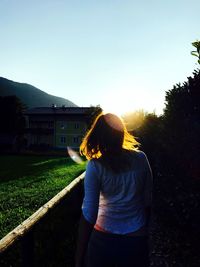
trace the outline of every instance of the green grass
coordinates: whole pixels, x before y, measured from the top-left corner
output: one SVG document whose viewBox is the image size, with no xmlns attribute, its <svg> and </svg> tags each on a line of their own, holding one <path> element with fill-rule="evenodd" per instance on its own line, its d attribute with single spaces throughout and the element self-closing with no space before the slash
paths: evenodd
<svg viewBox="0 0 200 267">
<path fill-rule="evenodd" d="M 65 158 L 37 156 L 12 156 L 0 156 L 0 239 L 5 235 L 28 217 L 42 205 L 44 204 L 65 187 L 85 169 L 85 164 L 77 165 L 79 164 L 73 162 L 70 158 Z"/>
</svg>

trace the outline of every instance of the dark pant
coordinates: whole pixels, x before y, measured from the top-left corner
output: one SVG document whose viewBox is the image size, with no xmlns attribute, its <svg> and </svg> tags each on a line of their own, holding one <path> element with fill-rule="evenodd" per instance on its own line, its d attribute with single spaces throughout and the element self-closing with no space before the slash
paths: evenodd
<svg viewBox="0 0 200 267">
<path fill-rule="evenodd" d="M 88 247 L 88 251 L 86 259 L 86 266 L 89 267 L 149 267 L 148 244 L 148 237 L 144 236 L 132 236 L 112 234 L 104 233 L 99 231 L 93 230 L 89 243 Z"/>
</svg>

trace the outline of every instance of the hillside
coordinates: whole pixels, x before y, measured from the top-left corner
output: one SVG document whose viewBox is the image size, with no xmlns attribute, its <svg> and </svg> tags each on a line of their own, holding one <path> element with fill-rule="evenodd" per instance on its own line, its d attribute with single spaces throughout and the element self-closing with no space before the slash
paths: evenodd
<svg viewBox="0 0 200 267">
<path fill-rule="evenodd" d="M 15 95 L 20 99 L 22 103 L 26 105 L 27 108 L 40 107 L 47 107 L 52 105 L 53 104 L 60 106 L 64 105 L 67 107 L 74 107 L 78 106 L 74 104 L 74 103 L 67 99 L 48 94 L 41 90 L 29 84 L 16 82 L 7 79 L 2 77 L 0 77 L 0 96 L 6 96 Z"/>
</svg>

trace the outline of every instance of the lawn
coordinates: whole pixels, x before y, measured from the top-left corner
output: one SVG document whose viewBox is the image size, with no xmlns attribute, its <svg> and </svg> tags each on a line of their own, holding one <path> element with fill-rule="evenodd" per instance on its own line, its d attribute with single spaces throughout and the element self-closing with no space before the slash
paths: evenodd
<svg viewBox="0 0 200 267">
<path fill-rule="evenodd" d="M 85 164 L 78 164 L 74 162 L 69 158 L 60 157 L 28 156 L 12 156 L 0 156 L 0 231 L 0 239 L 6 234 L 27 218 L 41 206 L 49 200 L 56 194 L 65 187 L 85 169 Z"/>
</svg>

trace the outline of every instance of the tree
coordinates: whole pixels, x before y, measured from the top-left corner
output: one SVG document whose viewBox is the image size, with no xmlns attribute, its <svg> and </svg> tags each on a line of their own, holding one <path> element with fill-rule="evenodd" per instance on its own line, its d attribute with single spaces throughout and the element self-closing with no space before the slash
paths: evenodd
<svg viewBox="0 0 200 267">
<path fill-rule="evenodd" d="M 128 131 L 132 132 L 141 127 L 142 124 L 144 123 L 145 117 L 147 113 L 142 110 L 138 110 L 136 111 L 130 112 L 123 115 L 123 117 L 122 117 L 125 124 L 128 130 Z"/>
<path fill-rule="evenodd" d="M 25 127 L 25 119 L 23 115 L 23 112 L 25 107 L 24 106 L 16 96 L 8 96 L 4 97 L 0 97 L 0 148 L 3 150 L 9 150 L 14 148 L 17 152 L 20 150 L 23 145 L 25 145 L 25 140 L 23 136 L 24 135 Z"/>
<path fill-rule="evenodd" d="M 200 65 L 200 41 L 196 40 L 198 41 L 192 43 L 192 44 L 196 49 L 196 51 L 191 51 L 191 54 L 194 56 L 198 57 L 198 62 Z"/>
<path fill-rule="evenodd" d="M 160 146 L 161 148 L 161 141 L 162 121 L 162 117 L 157 116 L 155 113 L 149 113 L 142 111 L 144 110 L 141 110 L 133 112 L 124 115 L 123 118 L 128 130 L 132 133 L 139 142 L 141 146 L 140 145 L 140 149 L 146 152 L 153 168 L 155 172 L 157 165 L 161 162 L 158 162 L 160 158 L 159 156 L 161 151 Z"/>
<path fill-rule="evenodd" d="M 88 129 L 90 128 L 97 116 L 101 113 L 102 113 L 102 108 L 99 106 L 101 105 L 93 106 L 91 104 L 90 109 L 88 112 L 89 117 L 88 124 Z"/>
<path fill-rule="evenodd" d="M 24 132 L 25 122 L 25 120 L 23 114 L 24 108 L 25 108 L 18 98 L 15 96 L 8 96 L 4 97 L 0 97 L 0 132 L 2 133 L 6 133 L 19 134 Z"/>
<path fill-rule="evenodd" d="M 183 83 L 182 85 L 180 84 L 175 85 L 172 89 L 166 92 L 165 102 L 164 117 L 164 139 L 165 149 L 168 154 L 170 154 L 179 169 L 181 169 L 186 173 L 191 176 L 197 178 L 200 174 L 199 168 L 200 164 L 200 155 L 199 157 L 200 145 L 199 139 L 200 133 L 200 70 L 195 70 L 192 77 L 188 77 L 188 81 Z"/>
</svg>

